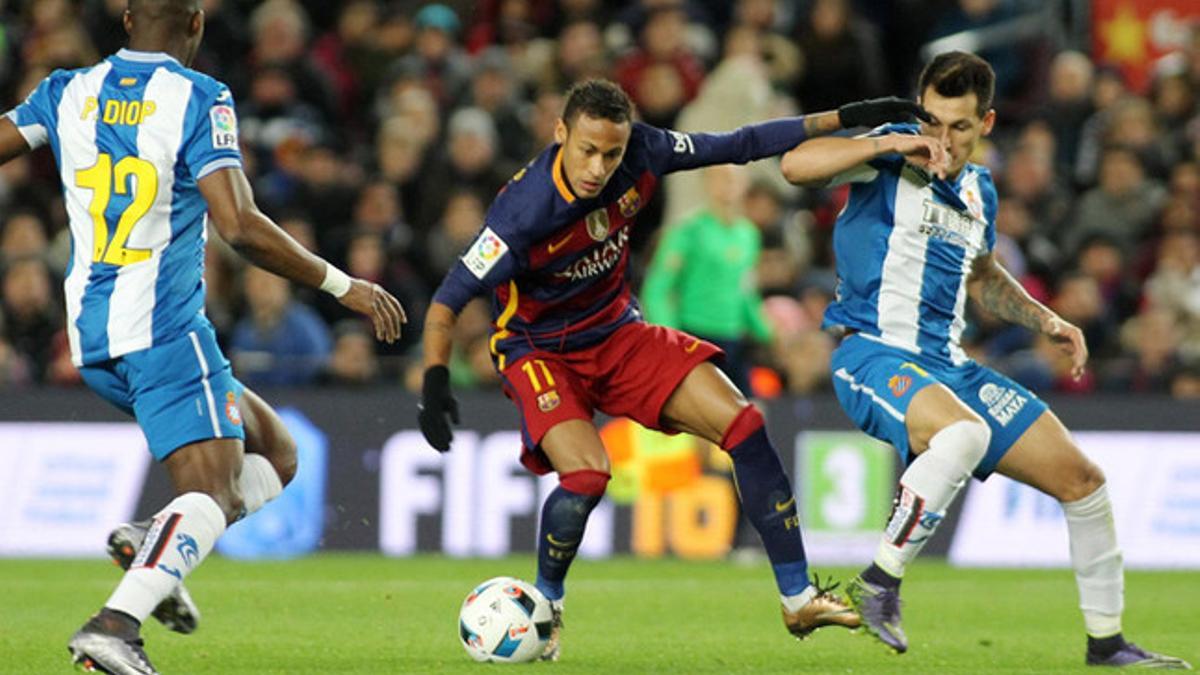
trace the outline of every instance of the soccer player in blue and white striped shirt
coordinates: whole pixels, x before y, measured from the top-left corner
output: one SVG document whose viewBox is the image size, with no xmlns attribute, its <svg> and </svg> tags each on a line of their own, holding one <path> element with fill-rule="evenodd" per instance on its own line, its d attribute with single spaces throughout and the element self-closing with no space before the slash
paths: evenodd
<svg viewBox="0 0 1200 675">
<path fill-rule="evenodd" d="M 301 247 L 257 209 L 242 167 L 233 99 L 225 84 L 188 68 L 201 41 L 205 21 L 199 0 L 130 0 L 123 22 L 130 36 L 129 47 L 88 68 L 51 73 L 24 102 L 0 119 L 0 162 L 49 143 L 59 166 L 73 245 L 64 285 L 71 356 L 89 387 L 139 421 L 154 457 L 164 464 L 179 495 L 144 525 L 122 525 L 110 536 L 109 551 L 128 571 L 106 604 L 69 642 L 74 660 L 86 668 L 118 673 L 154 673 L 138 638 L 141 621 L 152 614 L 180 633 L 193 631 L 198 616 L 182 588 L 182 579 L 204 558 L 228 525 L 277 495 L 297 470 L 294 442 L 272 409 L 234 378 L 204 311 L 203 262 L 209 212 L 221 236 L 251 262 L 293 281 L 330 292 L 346 306 L 371 318 L 378 338 L 394 342 L 405 319 L 401 304 L 376 284 L 352 278 Z"/>
<path fill-rule="evenodd" d="M 1081 331 L 1035 300 L 998 264 L 994 252 L 997 197 L 988 169 L 968 162 L 979 142 L 994 126 L 994 72 L 984 60 L 961 51 L 938 55 L 924 70 L 919 81 L 920 102 L 933 119 L 919 125 L 886 125 L 860 138 L 812 138 L 784 156 L 783 171 L 790 182 L 809 185 L 852 184 L 849 200 L 836 225 L 834 237 L 838 292 L 825 317 L 825 326 L 845 329 L 846 336 L 832 358 L 835 391 L 845 411 L 868 434 L 892 444 L 905 462 L 893 512 L 872 565 L 851 583 L 848 592 L 869 631 L 898 653 L 908 648 L 900 623 L 899 588 L 905 567 L 934 532 L 955 495 L 972 474 L 982 481 L 995 470 L 1059 499 L 1067 516 L 1071 552 L 1088 639 L 1087 664 L 1187 668 L 1183 660 L 1142 650 L 1122 638 L 1123 571 L 1104 474 L 1076 446 L 1064 426 L 1039 398 L 1014 381 L 967 358 L 959 344 L 968 296 L 993 315 L 1050 336 L 1072 360 L 1074 376 L 1082 376 L 1088 353 Z"/>
</svg>

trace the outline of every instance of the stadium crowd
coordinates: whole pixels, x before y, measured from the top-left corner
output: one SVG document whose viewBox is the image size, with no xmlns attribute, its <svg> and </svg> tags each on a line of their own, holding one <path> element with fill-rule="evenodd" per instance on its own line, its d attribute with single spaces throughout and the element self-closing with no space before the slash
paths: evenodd
<svg viewBox="0 0 1200 675">
<path fill-rule="evenodd" d="M 299 241 L 359 277 L 377 281 L 402 300 L 410 318 L 407 335 L 398 345 L 376 345 L 369 330 L 327 297 L 245 265 L 213 234 L 207 256 L 208 312 L 240 378 L 252 385 L 401 383 L 419 388 L 419 325 L 433 288 L 480 227 L 490 199 L 523 164 L 551 142 L 565 87 L 582 78 L 608 76 L 629 91 L 645 121 L 686 131 L 727 130 L 746 123 L 887 94 L 912 95 L 921 45 L 933 38 L 1002 21 L 1021 9 L 1019 0 L 897 0 L 889 2 L 750 0 L 483 0 L 476 2 L 205 0 L 207 31 L 195 67 L 230 84 L 236 100 L 245 165 L 262 207 Z M 1189 47 L 1158 62 L 1146 93 L 1133 92 L 1119 70 L 1045 39 L 984 53 L 998 72 L 998 126 L 978 161 L 992 168 L 1000 191 L 997 246 L 1004 263 L 1035 297 L 1084 330 L 1094 358 L 1085 378 L 1073 381 L 1068 362 L 1044 339 L 976 314 L 965 340 L 973 355 L 1039 392 L 1149 392 L 1200 398 L 1200 30 L 1194 29 Z M 740 210 L 762 233 L 757 276 L 769 329 L 753 351 L 757 393 L 826 391 L 835 336 L 820 331 L 820 317 L 836 286 L 829 247 L 834 222 L 847 190 L 802 190 L 787 185 L 772 162 L 750 168 Z M 53 156 L 44 149 L 0 167 L 0 387 L 79 383 L 67 349 L 60 285 L 71 247 Z M 86 66 L 123 46 L 122 0 L 0 2 L 0 108 L 9 109 L 53 69 Z M 660 224 L 669 229 L 707 201 L 704 176 L 672 176 L 641 216 L 633 268 L 640 274 L 652 255 Z M 488 307 L 476 300 L 458 323 L 455 387 L 492 387 L 497 383 L 487 349 Z"/>
</svg>

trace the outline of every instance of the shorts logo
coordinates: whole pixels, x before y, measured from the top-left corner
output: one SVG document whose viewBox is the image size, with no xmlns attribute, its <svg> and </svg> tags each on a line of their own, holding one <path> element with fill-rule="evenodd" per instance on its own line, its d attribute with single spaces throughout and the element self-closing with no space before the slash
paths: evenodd
<svg viewBox="0 0 1200 675">
<path fill-rule="evenodd" d="M 508 245 L 493 231 L 489 227 L 484 229 L 461 259 L 463 263 L 476 278 L 482 280 L 485 276 L 504 255 L 508 250 Z"/>
<path fill-rule="evenodd" d="M 897 375 L 892 376 L 889 380 L 888 387 L 894 397 L 900 398 L 908 391 L 912 383 L 912 378 L 906 375 Z"/>
<path fill-rule="evenodd" d="M 555 389 L 544 393 L 538 396 L 537 401 L 539 410 L 544 413 L 549 413 L 560 405 L 561 400 Z"/>
<path fill-rule="evenodd" d="M 237 147 L 237 129 L 236 116 L 233 108 L 228 105 L 216 105 L 210 109 L 210 118 L 212 130 L 212 144 L 215 149 L 233 148 Z"/>
<path fill-rule="evenodd" d="M 986 383 L 980 389 L 978 394 L 979 398 L 987 408 L 987 413 L 1002 426 L 1006 426 L 1023 408 L 1028 401 L 1027 397 L 1008 387 L 1003 387 L 993 383 Z"/>
<path fill-rule="evenodd" d="M 631 187 L 618 201 L 619 210 L 622 216 L 626 218 L 630 218 L 638 212 L 642 204 L 641 198 L 639 193 L 635 187 Z"/>
<path fill-rule="evenodd" d="M 695 351 L 698 347 L 700 343 L 699 339 L 693 337 L 689 343 L 684 348 L 685 353 L 691 353 Z"/>
<path fill-rule="evenodd" d="M 226 397 L 225 414 L 228 419 L 233 425 L 238 426 L 242 425 L 242 418 L 236 400 L 236 395 L 232 392 L 227 392 Z"/>
<path fill-rule="evenodd" d="M 610 228 L 610 223 L 608 214 L 606 209 L 602 208 L 589 213 L 585 218 L 588 234 L 596 241 L 603 241 L 607 238 Z"/>
</svg>

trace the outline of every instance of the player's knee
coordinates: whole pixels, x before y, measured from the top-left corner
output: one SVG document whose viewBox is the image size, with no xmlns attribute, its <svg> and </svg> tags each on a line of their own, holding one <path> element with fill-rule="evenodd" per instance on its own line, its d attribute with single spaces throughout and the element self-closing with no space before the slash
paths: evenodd
<svg viewBox="0 0 1200 675">
<path fill-rule="evenodd" d="M 603 495 L 611 476 L 607 471 L 591 469 L 583 469 L 560 474 L 560 484 L 565 489 L 578 494 L 598 497 Z"/>
<path fill-rule="evenodd" d="M 723 433 L 719 446 L 728 452 L 737 447 L 747 439 L 764 427 L 765 421 L 761 411 L 754 403 L 745 405 Z"/>
<path fill-rule="evenodd" d="M 1081 461 L 1077 462 L 1065 476 L 1065 480 L 1061 481 L 1058 491 L 1054 496 L 1061 502 L 1072 502 L 1081 500 L 1093 494 L 1104 485 L 1106 479 L 1102 470 L 1094 463 L 1077 451 L 1077 454 Z"/>
<path fill-rule="evenodd" d="M 964 419 L 952 423 L 939 430 L 929 441 L 930 452 L 935 451 L 948 457 L 953 456 L 962 467 L 969 471 L 974 469 L 984 458 L 991 440 L 991 431 L 988 425 L 976 417 L 976 420 Z"/>
<path fill-rule="evenodd" d="M 195 487 L 193 491 L 202 492 L 212 498 L 222 510 L 228 523 L 233 522 L 244 515 L 244 503 L 240 488 L 235 480 L 224 481 L 226 480 L 213 479 Z"/>
</svg>

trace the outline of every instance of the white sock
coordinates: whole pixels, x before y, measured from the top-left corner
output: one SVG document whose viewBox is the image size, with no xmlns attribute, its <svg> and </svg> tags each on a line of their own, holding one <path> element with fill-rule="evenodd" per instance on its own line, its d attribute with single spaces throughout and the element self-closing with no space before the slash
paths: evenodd
<svg viewBox="0 0 1200 675">
<path fill-rule="evenodd" d="M 1123 572 L 1122 555 L 1118 545 L 1111 505 L 1105 485 L 1078 501 L 1062 503 L 1068 524 L 1071 559 L 1077 582 L 1086 631 L 1090 636 L 1100 638 L 1111 636 L 1121 632 L 1121 617 L 1123 610 Z"/>
<path fill-rule="evenodd" d="M 780 596 L 784 608 L 790 613 L 794 613 L 798 611 L 816 597 L 817 593 L 816 587 L 811 584 L 798 594 L 789 596 L 784 594 Z"/>
<path fill-rule="evenodd" d="M 226 521 L 223 511 L 210 496 L 199 492 L 190 492 L 177 497 L 156 515 L 137 556 L 106 604 L 107 608 L 120 611 L 142 621 L 181 583 L 183 578 L 197 566 L 211 550 L 216 540 L 225 531 Z"/>
<path fill-rule="evenodd" d="M 929 448 L 917 457 L 902 474 L 893 510 L 874 559 L 876 565 L 897 578 L 902 577 L 908 563 L 914 559 L 941 521 L 947 508 L 986 454 L 991 434 L 989 427 L 984 423 L 964 420 L 950 424 L 930 438 Z"/>
<path fill-rule="evenodd" d="M 245 512 L 247 516 L 257 511 L 281 493 L 283 486 L 276 470 L 264 456 L 252 453 L 245 453 L 242 469 L 238 482 L 243 499 Z"/>
</svg>

